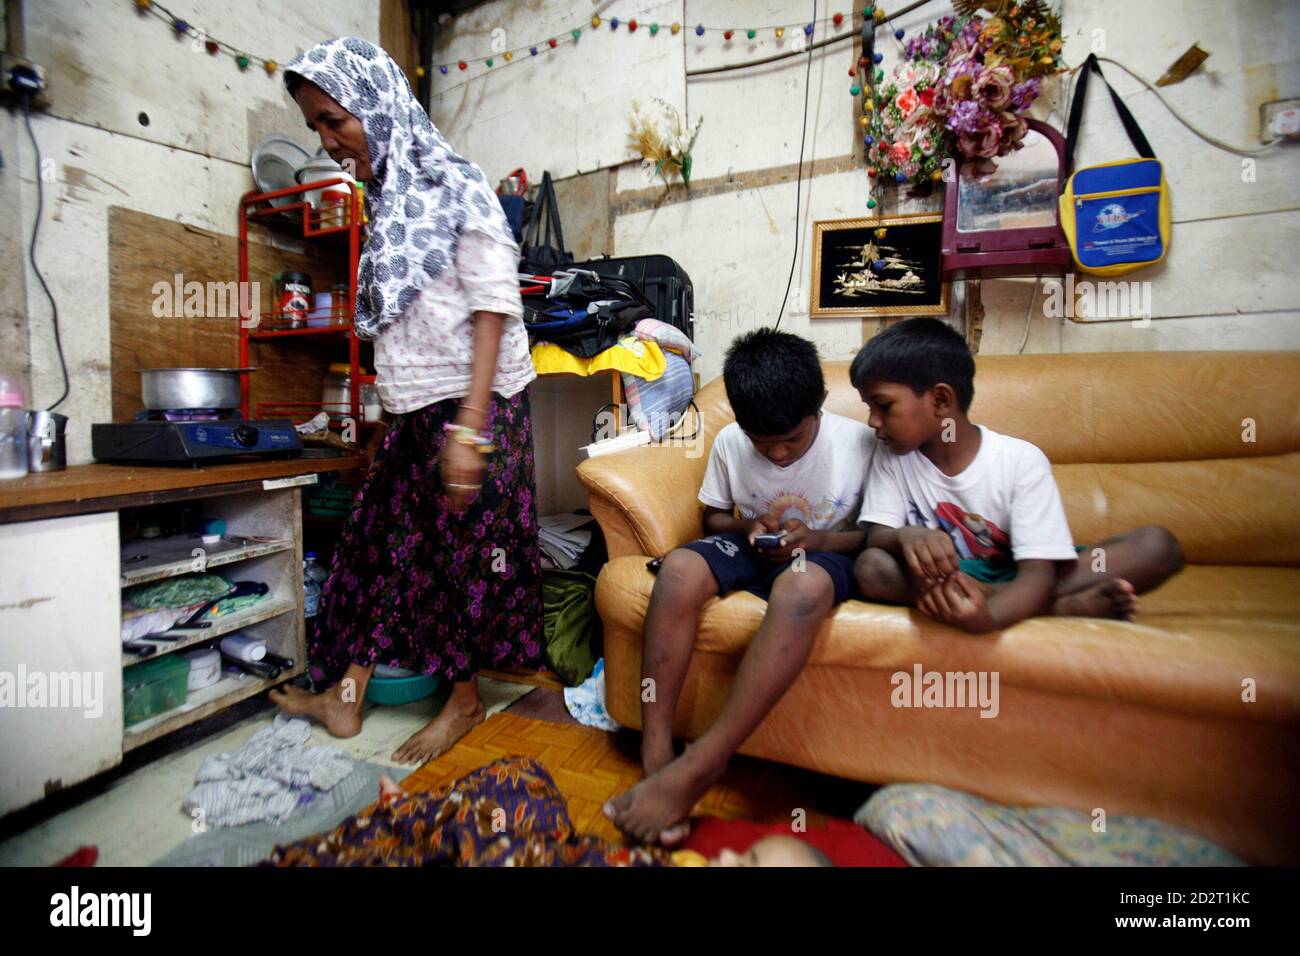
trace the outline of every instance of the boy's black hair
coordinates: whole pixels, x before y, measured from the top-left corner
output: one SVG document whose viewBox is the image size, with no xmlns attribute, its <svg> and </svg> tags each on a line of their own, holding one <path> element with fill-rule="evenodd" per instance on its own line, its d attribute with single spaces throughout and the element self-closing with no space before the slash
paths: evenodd
<svg viewBox="0 0 1300 956">
<path fill-rule="evenodd" d="M 966 412 L 973 401 L 975 366 L 972 354 L 962 335 L 938 318 L 922 317 L 900 322 L 877 334 L 863 346 L 853 361 L 850 370 L 851 383 L 860 390 L 872 381 L 905 384 L 918 396 L 940 383 L 946 383 L 954 389 L 961 411 Z"/>
<path fill-rule="evenodd" d="M 723 371 L 725 390 L 739 425 L 745 432 L 762 436 L 784 435 L 794 429 L 803 419 L 817 414 L 824 400 L 825 383 L 816 346 L 805 338 L 763 327 L 735 340 L 727 351 Z"/>
</svg>

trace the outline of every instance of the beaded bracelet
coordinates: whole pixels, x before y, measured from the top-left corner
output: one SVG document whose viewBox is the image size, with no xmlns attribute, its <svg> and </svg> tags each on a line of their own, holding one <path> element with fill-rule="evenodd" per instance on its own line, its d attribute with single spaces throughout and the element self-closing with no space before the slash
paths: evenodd
<svg viewBox="0 0 1300 956">
<path fill-rule="evenodd" d="M 478 432 L 471 428 L 453 423 L 445 423 L 444 430 L 456 442 L 473 447 L 482 454 L 487 454 L 495 450 L 489 432 Z"/>
</svg>

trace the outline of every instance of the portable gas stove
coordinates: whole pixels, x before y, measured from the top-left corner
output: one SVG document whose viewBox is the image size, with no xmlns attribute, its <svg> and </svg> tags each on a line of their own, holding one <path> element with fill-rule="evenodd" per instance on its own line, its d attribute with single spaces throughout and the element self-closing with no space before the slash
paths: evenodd
<svg viewBox="0 0 1300 956">
<path fill-rule="evenodd" d="M 165 411 L 143 411 L 136 413 L 134 421 L 121 423 L 97 423 L 91 425 L 92 455 L 100 462 L 143 464 L 190 464 L 194 466 L 239 457 L 289 458 L 299 456 L 303 447 L 292 422 L 286 419 L 245 420 L 236 409 L 178 409 Z"/>
</svg>

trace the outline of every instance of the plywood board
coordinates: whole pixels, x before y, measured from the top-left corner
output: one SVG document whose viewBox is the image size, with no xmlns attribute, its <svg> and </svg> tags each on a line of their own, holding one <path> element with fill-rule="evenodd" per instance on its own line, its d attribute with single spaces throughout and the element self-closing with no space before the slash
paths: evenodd
<svg viewBox="0 0 1300 956">
<path fill-rule="evenodd" d="M 109 211 L 111 352 L 112 356 L 112 420 L 125 421 L 142 408 L 139 370 L 154 367 L 232 367 L 238 363 L 238 318 L 229 314 L 197 317 L 155 316 L 156 283 L 174 287 L 177 274 L 183 281 L 228 283 L 238 277 L 238 239 L 115 206 Z M 249 360 L 259 370 L 250 377 L 251 404 L 269 401 L 320 402 L 323 377 L 330 362 L 347 360 L 346 336 L 291 338 L 253 344 Z M 274 274 L 288 269 L 310 273 L 316 290 L 327 289 L 332 282 L 341 281 L 347 265 L 343 247 L 275 245 L 254 242 L 250 244 L 250 277 L 261 284 L 263 308 L 270 309 Z"/>
</svg>

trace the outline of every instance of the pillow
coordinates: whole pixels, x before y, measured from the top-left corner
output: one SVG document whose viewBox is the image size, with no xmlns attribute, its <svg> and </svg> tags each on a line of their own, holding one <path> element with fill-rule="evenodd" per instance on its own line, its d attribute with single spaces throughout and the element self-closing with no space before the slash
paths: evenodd
<svg viewBox="0 0 1300 956">
<path fill-rule="evenodd" d="M 1092 815 L 1082 811 L 1060 808 L 1002 806 L 967 793 L 927 784 L 896 784 L 880 788 L 853 817 L 913 865 L 952 866 L 1242 866 L 1243 862 L 1203 837 L 1156 820 L 1134 816 L 1109 816 L 1104 831 L 1094 830 Z"/>
</svg>

